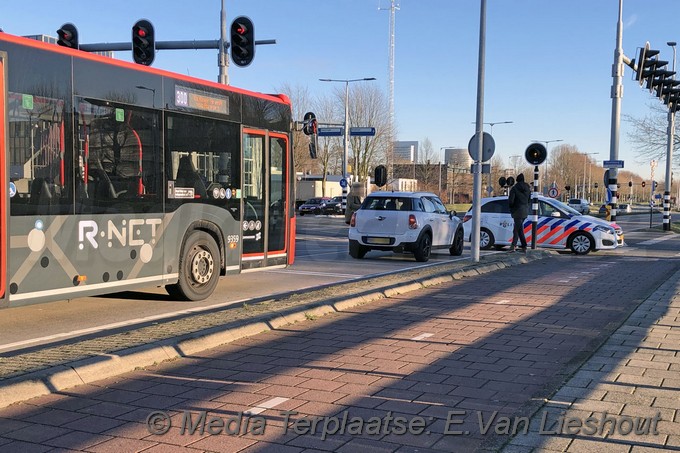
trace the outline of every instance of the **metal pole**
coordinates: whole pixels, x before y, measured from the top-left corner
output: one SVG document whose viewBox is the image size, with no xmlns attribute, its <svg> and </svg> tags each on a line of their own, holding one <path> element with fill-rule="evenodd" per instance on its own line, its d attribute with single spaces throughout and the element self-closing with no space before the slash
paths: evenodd
<svg viewBox="0 0 680 453">
<path fill-rule="evenodd" d="M 345 81 L 346 86 L 345 93 L 344 132 L 342 175 L 343 179 L 347 180 L 347 159 L 349 143 L 349 113 L 348 109 L 349 95 L 349 80 Z M 345 212 L 347 204 L 347 184 L 344 184 L 342 188 L 342 202 L 341 207 L 343 212 Z"/>
<path fill-rule="evenodd" d="M 219 71 L 218 82 L 225 85 L 229 85 L 228 70 L 228 56 L 226 52 L 226 48 L 227 36 L 226 32 L 227 28 L 226 21 L 226 12 L 224 4 L 224 0 L 221 1 L 220 26 L 220 35 L 218 55 L 218 65 Z"/>
<path fill-rule="evenodd" d="M 674 120 L 675 115 L 674 110 L 674 104 L 669 105 L 668 120 L 668 129 L 667 152 L 666 161 L 665 184 L 663 211 L 663 231 L 671 231 L 671 226 L 670 197 L 672 181 L 672 174 L 671 170 L 674 142 L 675 129 Z M 667 45 L 671 46 L 673 50 L 673 71 L 675 71 L 676 65 L 676 42 L 668 42 Z"/>
<path fill-rule="evenodd" d="M 473 262 L 478 262 L 480 256 L 479 243 L 480 245 L 481 193 L 481 187 L 482 183 L 481 172 L 481 164 L 483 149 L 483 112 L 484 90 L 485 33 L 486 25 L 486 0 L 481 0 L 480 11 L 479 53 L 478 62 L 477 98 L 476 119 L 477 156 L 474 156 L 473 193 L 473 227 L 471 235 L 471 254 Z"/>
<path fill-rule="evenodd" d="M 611 132 L 610 145 L 610 160 L 618 160 L 620 123 L 621 101 L 623 94 L 623 86 L 622 82 L 623 70 L 623 10 L 623 0 L 619 0 L 619 5 L 617 27 L 617 34 L 613 70 L 613 82 L 611 94 L 612 100 Z M 617 199 L 618 195 L 617 178 L 618 172 L 617 168 L 609 168 L 609 177 L 608 186 L 612 194 L 611 205 L 611 220 L 613 223 L 616 219 Z"/>
</svg>

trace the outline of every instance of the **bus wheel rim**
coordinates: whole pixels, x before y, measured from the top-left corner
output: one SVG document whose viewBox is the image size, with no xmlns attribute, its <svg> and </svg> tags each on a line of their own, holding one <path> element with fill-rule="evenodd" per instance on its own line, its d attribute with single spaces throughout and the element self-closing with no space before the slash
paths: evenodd
<svg viewBox="0 0 680 453">
<path fill-rule="evenodd" d="M 212 255 L 207 250 L 201 250 L 194 255 L 191 268 L 191 275 L 194 281 L 200 284 L 206 284 L 210 279 L 214 271 L 214 261 Z"/>
</svg>

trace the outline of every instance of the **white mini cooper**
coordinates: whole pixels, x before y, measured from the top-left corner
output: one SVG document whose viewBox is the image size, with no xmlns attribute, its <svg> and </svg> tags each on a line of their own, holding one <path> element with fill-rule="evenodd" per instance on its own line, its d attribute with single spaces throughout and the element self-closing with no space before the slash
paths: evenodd
<svg viewBox="0 0 680 453">
<path fill-rule="evenodd" d="M 362 259 L 369 250 L 384 250 L 398 252 L 411 252 L 417 261 L 424 262 L 428 260 L 433 249 L 448 249 L 451 255 L 461 255 L 464 247 L 462 223 L 454 211 L 448 212 L 439 198 L 432 193 L 424 192 L 375 192 L 366 197 L 361 206 L 351 217 L 349 232 L 349 253 L 353 258 Z"/>
</svg>

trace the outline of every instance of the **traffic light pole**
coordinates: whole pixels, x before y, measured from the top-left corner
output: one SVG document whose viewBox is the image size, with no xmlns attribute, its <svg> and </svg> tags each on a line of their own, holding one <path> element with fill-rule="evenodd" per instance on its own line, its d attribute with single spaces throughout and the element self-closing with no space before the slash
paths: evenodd
<svg viewBox="0 0 680 453">
<path fill-rule="evenodd" d="M 669 104 L 668 121 L 668 130 L 667 151 L 666 160 L 665 183 L 664 199 L 663 206 L 663 231 L 671 231 L 671 226 L 670 197 L 672 181 L 672 173 L 671 169 L 674 144 L 675 128 L 675 107 Z M 673 66 L 672 71 L 675 72 L 676 66 L 676 42 L 668 42 L 667 44 L 673 48 Z"/>
<path fill-rule="evenodd" d="M 531 249 L 534 250 L 536 249 L 536 237 L 537 231 L 538 209 L 538 197 L 539 175 L 539 165 L 535 165 L 534 170 L 533 192 L 532 197 L 532 234 Z"/>
<path fill-rule="evenodd" d="M 220 40 L 185 40 L 181 41 L 155 41 L 155 48 L 158 50 L 182 50 L 215 49 L 219 49 Z M 132 44 L 129 42 L 119 42 L 115 43 L 103 43 L 83 44 L 79 46 L 80 50 L 90 52 L 113 51 L 132 51 Z M 269 40 L 256 40 L 255 45 L 277 44 L 274 38 Z M 225 43 L 226 48 L 229 48 L 229 43 Z"/>
<path fill-rule="evenodd" d="M 623 0 L 619 0 L 616 45 L 612 75 L 613 75 L 613 83 L 611 92 L 612 102 L 611 128 L 610 145 L 610 161 L 618 160 L 620 127 L 621 100 L 623 93 L 623 86 L 622 82 L 624 58 L 623 47 Z M 618 172 L 617 168 L 609 168 L 609 180 L 607 184 L 612 194 L 611 204 L 611 221 L 615 223 L 616 215 L 618 191 L 617 178 Z"/>
<path fill-rule="evenodd" d="M 229 85 L 228 68 L 228 56 L 226 52 L 227 36 L 226 11 L 224 4 L 224 0 L 221 0 L 220 25 L 220 38 L 218 44 L 218 82 L 225 85 Z"/>
</svg>

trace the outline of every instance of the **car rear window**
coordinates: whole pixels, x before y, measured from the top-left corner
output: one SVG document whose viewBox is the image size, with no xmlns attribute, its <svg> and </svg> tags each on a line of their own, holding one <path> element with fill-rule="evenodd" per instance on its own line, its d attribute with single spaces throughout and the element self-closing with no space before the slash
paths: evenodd
<svg viewBox="0 0 680 453">
<path fill-rule="evenodd" d="M 497 200 L 491 201 L 483 205 L 482 204 L 481 212 L 486 213 L 505 213 L 509 214 L 510 210 L 509 205 L 507 199 L 503 199 L 501 200 Z"/>
<path fill-rule="evenodd" d="M 361 209 L 370 210 L 389 210 L 393 211 L 398 210 L 412 211 L 412 199 L 404 197 L 367 197 L 362 204 Z"/>
<path fill-rule="evenodd" d="M 569 202 L 571 204 L 580 204 L 581 202 L 581 200 L 579 199 L 570 199 Z"/>
</svg>

